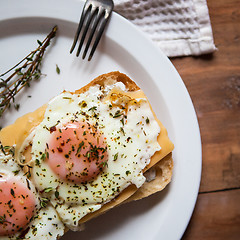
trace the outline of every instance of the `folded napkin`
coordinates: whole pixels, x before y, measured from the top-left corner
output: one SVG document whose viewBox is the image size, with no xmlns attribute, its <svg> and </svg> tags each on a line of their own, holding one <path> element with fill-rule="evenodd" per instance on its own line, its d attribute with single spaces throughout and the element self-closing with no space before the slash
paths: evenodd
<svg viewBox="0 0 240 240">
<path fill-rule="evenodd" d="M 114 0 L 115 5 L 114 10 L 132 22 L 145 32 L 162 50 L 169 57 L 192 55 L 199 55 L 212 52 L 216 49 L 214 44 L 207 4 L 206 0 Z"/>
</svg>

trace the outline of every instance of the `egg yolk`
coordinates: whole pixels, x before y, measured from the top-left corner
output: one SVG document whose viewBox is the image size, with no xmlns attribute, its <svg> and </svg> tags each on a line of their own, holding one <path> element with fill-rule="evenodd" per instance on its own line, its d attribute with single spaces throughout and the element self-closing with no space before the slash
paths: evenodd
<svg viewBox="0 0 240 240">
<path fill-rule="evenodd" d="M 84 183 L 93 179 L 100 173 L 106 165 L 108 156 L 107 155 L 107 146 L 103 134 L 94 126 L 86 122 L 72 122 L 58 128 L 54 127 L 50 129 L 51 134 L 51 138 L 48 144 L 48 163 L 51 168 L 61 179 L 70 181 L 76 183 Z"/>
<path fill-rule="evenodd" d="M 34 195 L 31 191 L 27 186 L 27 185 L 22 182 L 17 178 L 10 179 L 0 175 L 0 236 L 8 236 L 13 234 L 19 231 L 24 230 L 30 221 L 34 214 L 36 200 Z"/>
</svg>

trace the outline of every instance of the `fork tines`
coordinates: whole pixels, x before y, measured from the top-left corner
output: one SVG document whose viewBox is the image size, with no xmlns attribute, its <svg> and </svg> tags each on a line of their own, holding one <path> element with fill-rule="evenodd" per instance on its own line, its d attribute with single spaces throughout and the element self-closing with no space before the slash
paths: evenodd
<svg viewBox="0 0 240 240">
<path fill-rule="evenodd" d="M 85 58 L 90 45 L 92 41 L 93 37 L 95 37 L 95 40 L 92 46 L 92 48 L 88 58 L 88 61 L 90 61 L 95 51 L 104 30 L 109 19 L 114 6 L 112 0 L 87 0 L 84 6 L 81 16 L 77 31 L 76 32 L 74 39 L 73 44 L 71 48 L 70 53 L 72 53 L 77 43 L 79 37 L 81 32 L 81 37 L 78 49 L 77 50 L 76 56 L 78 57 L 79 55 L 85 39 L 88 34 L 88 39 L 82 56 L 83 60 Z"/>
</svg>

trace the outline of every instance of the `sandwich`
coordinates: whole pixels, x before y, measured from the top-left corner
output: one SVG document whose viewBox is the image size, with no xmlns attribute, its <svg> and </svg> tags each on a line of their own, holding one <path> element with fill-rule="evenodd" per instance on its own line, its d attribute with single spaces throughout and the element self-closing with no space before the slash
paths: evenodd
<svg viewBox="0 0 240 240">
<path fill-rule="evenodd" d="M 81 230 L 84 223 L 123 203 L 141 199 L 164 189 L 171 180 L 173 167 L 172 152 L 174 147 L 168 136 L 167 130 L 157 118 L 146 96 L 136 83 L 123 73 L 117 72 L 111 72 L 99 76 L 82 88 L 73 92 L 65 91 L 60 94 L 38 109 L 21 117 L 13 124 L 4 128 L 0 132 L 1 149 L 0 174 L 6 185 L 0 184 L 0 189 L 5 189 L 6 196 L 0 204 L 0 236 L 6 236 L 10 239 L 23 236 L 24 239 L 38 239 L 42 237 L 49 239 L 56 239 L 60 237 L 69 229 L 75 231 Z M 16 222 L 18 218 L 12 210 L 16 204 L 16 199 L 20 199 L 22 207 L 27 209 L 23 215 L 26 220 L 21 224 Z M 44 212 L 51 217 L 45 217 L 53 221 L 42 226 L 40 219 L 44 218 Z M 17 188 L 26 189 L 25 195 L 18 194 Z M 30 201 L 26 196 L 31 195 Z M 14 182 L 19 182 L 20 186 Z"/>
</svg>

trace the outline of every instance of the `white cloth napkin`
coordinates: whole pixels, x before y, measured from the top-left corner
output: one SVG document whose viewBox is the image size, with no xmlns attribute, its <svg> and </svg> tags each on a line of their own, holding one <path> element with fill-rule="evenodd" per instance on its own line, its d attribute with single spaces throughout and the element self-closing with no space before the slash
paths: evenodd
<svg viewBox="0 0 240 240">
<path fill-rule="evenodd" d="M 114 10 L 132 22 L 145 32 L 162 50 L 169 57 L 192 55 L 199 55 L 212 52 L 216 49 L 214 44 L 207 4 L 206 0 L 114 0 L 115 5 Z"/>
</svg>

